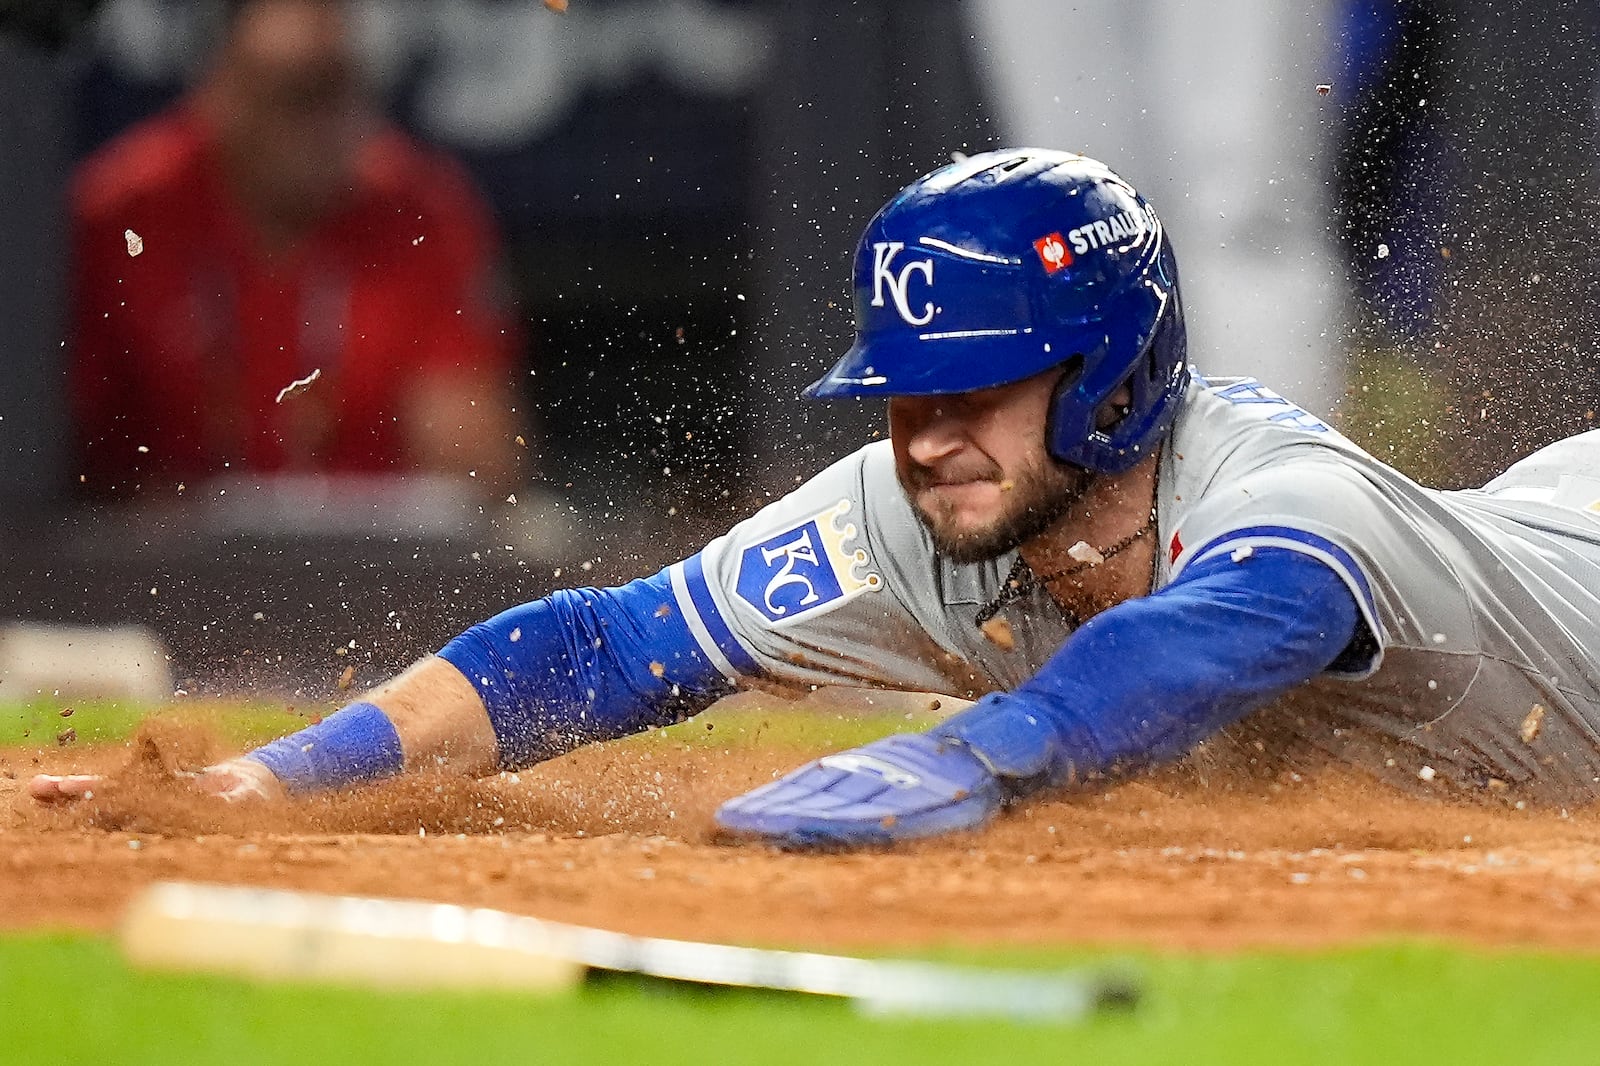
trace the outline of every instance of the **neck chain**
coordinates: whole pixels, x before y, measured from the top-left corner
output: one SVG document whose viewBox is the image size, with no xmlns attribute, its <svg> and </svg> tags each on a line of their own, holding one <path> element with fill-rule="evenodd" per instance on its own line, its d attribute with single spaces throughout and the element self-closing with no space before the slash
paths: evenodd
<svg viewBox="0 0 1600 1066">
<path fill-rule="evenodd" d="M 1048 586 L 1051 582 L 1083 572 L 1093 566 L 1101 565 L 1128 548 L 1153 530 L 1156 522 L 1156 511 L 1152 509 L 1146 523 L 1100 552 L 1101 559 L 1097 561 L 1079 561 L 1063 569 L 1043 575 L 1035 575 L 1020 553 L 1007 577 L 999 594 L 979 610 L 974 620 L 976 626 L 981 627 L 997 615 L 1007 606 L 1036 588 Z M 1062 609 L 1074 629 L 1080 624 L 1074 612 Z"/>
</svg>

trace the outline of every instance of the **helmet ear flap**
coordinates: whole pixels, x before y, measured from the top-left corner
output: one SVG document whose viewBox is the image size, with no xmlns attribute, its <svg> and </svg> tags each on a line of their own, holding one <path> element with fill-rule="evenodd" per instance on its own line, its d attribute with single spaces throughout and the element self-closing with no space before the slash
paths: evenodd
<svg viewBox="0 0 1600 1066">
<path fill-rule="evenodd" d="M 1052 391 L 1050 402 L 1048 406 L 1044 431 L 1047 452 L 1058 459 L 1055 444 L 1067 428 L 1061 425 L 1060 419 L 1066 413 L 1075 411 L 1079 406 L 1071 396 L 1081 384 L 1087 371 L 1087 359 L 1083 353 L 1075 353 L 1059 365 L 1060 374 Z"/>
<path fill-rule="evenodd" d="M 1174 293 L 1172 307 L 1164 314 L 1156 330 L 1129 371 L 1126 384 L 1132 395 L 1131 406 L 1133 410 L 1147 411 L 1155 409 L 1161 404 L 1163 395 L 1172 388 L 1173 374 L 1169 350 L 1169 337 L 1182 327 L 1182 309 Z"/>
<path fill-rule="evenodd" d="M 1077 357 L 1067 365 L 1076 367 L 1076 373 L 1064 373 L 1052 396 L 1046 438 L 1050 453 L 1058 460 L 1100 473 L 1115 474 L 1129 468 L 1151 451 L 1168 430 L 1189 380 L 1186 354 L 1186 334 L 1181 303 L 1175 290 L 1163 295 L 1155 327 L 1131 358 L 1103 352 Z M 1126 389 L 1126 404 L 1119 410 L 1110 407 L 1110 402 Z M 1120 366 L 1126 368 L 1113 380 L 1099 372 Z M 1084 376 L 1094 379 L 1084 395 Z"/>
<path fill-rule="evenodd" d="M 1085 411 L 1081 398 L 1071 395 L 1082 385 L 1087 369 L 1087 358 L 1081 354 L 1076 354 L 1061 365 L 1061 374 L 1052 393 L 1045 429 L 1046 444 L 1063 439 L 1057 433 L 1070 432 L 1071 438 L 1080 438 L 1092 433 L 1110 437 L 1138 406 L 1143 383 L 1136 380 L 1141 368 L 1135 367 L 1113 393 L 1088 412 L 1087 426 L 1083 424 Z M 1075 424 L 1069 429 L 1059 421 L 1069 413 L 1075 416 Z M 1124 389 L 1130 390 L 1127 399 L 1118 405 L 1114 397 Z"/>
</svg>

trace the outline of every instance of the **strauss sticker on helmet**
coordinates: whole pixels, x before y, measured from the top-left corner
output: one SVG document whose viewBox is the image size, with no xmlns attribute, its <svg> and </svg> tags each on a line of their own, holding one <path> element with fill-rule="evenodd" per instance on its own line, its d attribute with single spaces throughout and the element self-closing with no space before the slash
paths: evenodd
<svg viewBox="0 0 1600 1066">
<path fill-rule="evenodd" d="M 1053 274 L 1073 263 L 1073 255 L 1067 248 L 1062 233 L 1053 232 L 1032 242 L 1047 274 Z"/>
<path fill-rule="evenodd" d="M 1127 210 L 1116 214 L 1107 219 L 1098 219 L 1075 228 L 1068 232 L 1073 251 L 1080 255 L 1120 240 L 1126 240 L 1138 237 L 1154 226 L 1154 211 L 1148 208 L 1141 210 Z"/>
</svg>

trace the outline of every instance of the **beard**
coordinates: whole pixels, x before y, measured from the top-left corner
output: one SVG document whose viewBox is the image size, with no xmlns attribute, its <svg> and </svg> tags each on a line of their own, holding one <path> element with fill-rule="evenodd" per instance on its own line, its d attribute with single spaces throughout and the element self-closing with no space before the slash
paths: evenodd
<svg viewBox="0 0 1600 1066">
<path fill-rule="evenodd" d="M 1006 475 L 997 465 L 988 462 L 983 469 L 940 471 L 910 463 L 899 471 L 902 487 L 912 508 L 932 540 L 937 551 L 957 563 L 968 564 L 989 561 L 1014 550 L 1049 529 L 1083 495 L 1093 476 L 1088 470 L 1040 455 L 1012 475 L 1012 489 L 1003 494 L 1001 511 L 982 523 L 962 525 L 952 503 L 935 499 L 925 507 L 920 498 L 924 490 L 943 484 L 985 481 L 1000 483 Z"/>
</svg>

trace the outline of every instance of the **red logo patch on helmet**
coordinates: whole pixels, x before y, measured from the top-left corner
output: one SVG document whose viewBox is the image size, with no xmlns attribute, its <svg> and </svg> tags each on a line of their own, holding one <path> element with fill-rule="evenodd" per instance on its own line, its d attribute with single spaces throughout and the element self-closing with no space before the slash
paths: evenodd
<svg viewBox="0 0 1600 1066">
<path fill-rule="evenodd" d="M 1063 236 L 1058 232 L 1053 232 L 1034 241 L 1034 246 L 1047 274 L 1052 274 L 1072 264 L 1073 256 L 1067 247 Z"/>
</svg>

